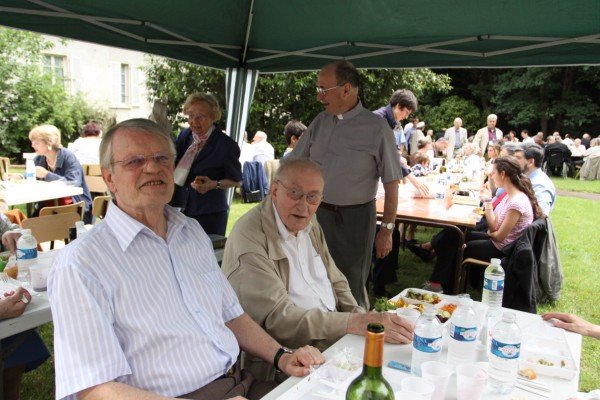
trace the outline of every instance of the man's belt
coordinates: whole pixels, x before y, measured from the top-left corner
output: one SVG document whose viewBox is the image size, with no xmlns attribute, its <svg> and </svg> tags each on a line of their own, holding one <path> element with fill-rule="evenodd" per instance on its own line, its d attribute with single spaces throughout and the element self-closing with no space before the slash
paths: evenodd
<svg viewBox="0 0 600 400">
<path fill-rule="evenodd" d="M 371 200 L 371 201 L 365 203 L 352 205 L 336 205 L 324 202 L 321 202 L 320 207 L 327 210 L 334 211 L 349 209 L 359 208 L 368 205 L 374 201 L 375 200 Z"/>
</svg>

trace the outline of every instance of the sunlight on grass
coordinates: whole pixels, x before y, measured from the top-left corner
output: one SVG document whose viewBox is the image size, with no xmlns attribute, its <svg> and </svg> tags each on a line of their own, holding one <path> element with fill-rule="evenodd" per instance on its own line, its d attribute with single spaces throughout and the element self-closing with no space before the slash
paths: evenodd
<svg viewBox="0 0 600 400">
<path fill-rule="evenodd" d="M 562 179 L 564 178 L 552 178 L 552 180 L 555 185 L 557 189 L 562 190 L 577 191 L 581 192 L 596 193 L 600 193 L 600 180 L 588 181 L 583 181 L 570 178 Z"/>
</svg>

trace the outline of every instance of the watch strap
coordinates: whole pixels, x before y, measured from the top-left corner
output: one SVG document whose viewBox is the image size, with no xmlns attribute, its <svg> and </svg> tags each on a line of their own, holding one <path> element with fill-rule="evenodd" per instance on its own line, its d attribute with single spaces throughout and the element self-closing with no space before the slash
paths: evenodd
<svg viewBox="0 0 600 400">
<path fill-rule="evenodd" d="M 284 347 L 281 347 L 277 352 L 274 357 L 273 363 L 276 370 L 276 371 L 281 372 L 281 370 L 278 365 L 279 362 L 282 355 L 286 353 L 288 353 L 290 354 L 294 352 L 288 348 Z"/>
</svg>

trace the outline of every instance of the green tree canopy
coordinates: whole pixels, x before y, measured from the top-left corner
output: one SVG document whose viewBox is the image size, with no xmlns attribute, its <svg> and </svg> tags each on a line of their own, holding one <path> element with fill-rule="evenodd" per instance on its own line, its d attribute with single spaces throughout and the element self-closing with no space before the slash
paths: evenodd
<svg viewBox="0 0 600 400">
<path fill-rule="evenodd" d="M 308 125 L 317 114 L 324 109 L 316 100 L 316 72 L 300 72 L 283 74 L 264 74 L 259 78 L 250 112 L 247 126 L 248 136 L 252 137 L 257 130 L 264 130 L 269 136 L 269 140 L 276 149 L 278 155 L 282 154 L 286 146 L 283 131 L 285 124 L 292 119 L 298 119 Z M 214 93 L 221 105 L 225 109 L 225 72 L 167 59 L 150 56 L 146 71 L 149 96 L 150 101 L 157 99 L 168 99 L 169 118 L 176 126 L 185 121 L 181 113 L 183 104 L 187 95 L 195 91 Z M 427 69 L 413 70 L 380 70 L 360 70 L 362 82 L 361 98 L 365 106 L 370 109 L 375 109 L 387 104 L 392 93 L 399 88 L 409 88 L 419 97 L 428 93 L 446 93 L 451 89 L 449 76 L 435 73 Z"/>
</svg>

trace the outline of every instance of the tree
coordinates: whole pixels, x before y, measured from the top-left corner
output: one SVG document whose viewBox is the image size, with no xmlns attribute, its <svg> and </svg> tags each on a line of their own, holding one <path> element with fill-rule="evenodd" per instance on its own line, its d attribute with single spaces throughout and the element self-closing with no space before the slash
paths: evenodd
<svg viewBox="0 0 600 400">
<path fill-rule="evenodd" d="M 463 122 L 463 127 L 470 133 L 475 133 L 484 117 L 481 112 L 473 102 L 456 96 L 450 96 L 441 101 L 440 105 L 434 106 L 425 106 L 423 112 L 426 117 L 427 127 L 436 131 L 442 131 L 452 126 L 455 118 L 460 117 Z"/>
<path fill-rule="evenodd" d="M 258 129 L 266 132 L 278 155 L 282 154 L 286 147 L 283 131 L 285 124 L 292 119 L 298 119 L 308 125 L 317 114 L 324 109 L 316 100 L 316 72 L 298 72 L 298 73 L 264 74 L 259 78 L 250 110 L 247 127 L 250 139 Z M 184 121 L 181 108 L 187 95 L 195 91 L 206 91 L 215 95 L 225 109 L 225 77 L 224 72 L 185 63 L 151 56 L 146 70 L 149 101 L 168 98 L 169 118 L 175 126 Z M 366 108 L 375 109 L 387 104 L 394 90 L 405 87 L 414 91 L 417 96 L 424 95 L 431 92 L 444 93 L 451 89 L 449 76 L 436 74 L 429 70 L 360 70 L 362 82 L 361 99 Z M 219 125 L 223 127 L 225 116 Z"/>
<path fill-rule="evenodd" d="M 0 152 L 16 160 L 21 160 L 21 153 L 31 151 L 31 145 L 28 139 L 28 133 L 34 126 L 42 124 L 52 124 L 58 127 L 61 132 L 61 139 L 63 146 L 78 136 L 85 123 L 91 120 L 106 122 L 111 119 L 108 111 L 90 106 L 80 95 L 73 97 L 68 94 L 62 82 L 52 83 L 52 78 L 42 73 L 41 67 L 42 51 L 51 48 L 52 44 L 38 34 L 4 28 L 0 29 Z"/>
</svg>

